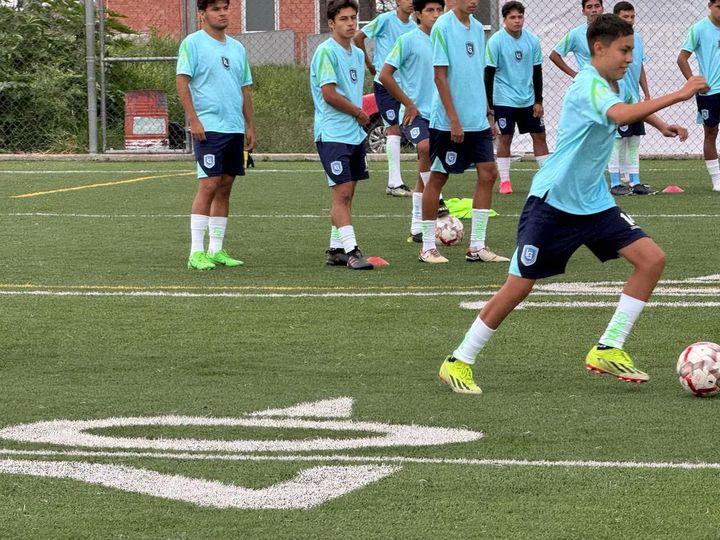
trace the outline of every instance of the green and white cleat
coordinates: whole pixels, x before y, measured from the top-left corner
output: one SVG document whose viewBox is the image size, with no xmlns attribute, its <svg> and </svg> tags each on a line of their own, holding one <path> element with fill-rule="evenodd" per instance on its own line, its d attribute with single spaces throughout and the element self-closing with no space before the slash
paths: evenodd
<svg viewBox="0 0 720 540">
<path fill-rule="evenodd" d="M 192 253 L 189 259 L 187 264 L 188 268 L 192 269 L 203 270 L 212 270 L 217 266 L 207 256 L 205 252 L 201 251 L 197 251 Z"/>
<path fill-rule="evenodd" d="M 645 383 L 649 381 L 648 374 L 634 367 L 634 363 L 628 354 L 624 350 L 616 348 L 600 349 L 596 346 L 591 349 L 586 358 L 585 368 L 600 374 L 608 374 L 613 376 L 622 381 L 640 383 Z"/>
<path fill-rule="evenodd" d="M 448 356 L 442 364 L 438 375 L 441 381 L 449 386 L 455 393 L 474 394 L 481 394 L 483 390 L 474 382 L 472 370 L 470 365 L 459 360 L 455 359 L 451 362 L 452 356 Z"/>
<path fill-rule="evenodd" d="M 234 267 L 241 266 L 245 263 L 243 261 L 230 257 L 225 250 L 219 250 L 213 255 L 207 258 L 216 265 L 223 265 L 229 267 Z"/>
</svg>

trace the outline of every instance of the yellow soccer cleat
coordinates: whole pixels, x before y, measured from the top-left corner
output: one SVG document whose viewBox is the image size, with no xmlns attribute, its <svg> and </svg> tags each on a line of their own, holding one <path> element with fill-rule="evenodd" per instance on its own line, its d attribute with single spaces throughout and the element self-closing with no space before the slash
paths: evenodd
<svg viewBox="0 0 720 540">
<path fill-rule="evenodd" d="M 448 356 L 442 364 L 438 375 L 441 381 L 449 386 L 455 393 L 474 394 L 481 394 L 482 390 L 475 382 L 473 378 L 472 367 L 468 364 L 456 359 L 451 360 L 453 356 Z"/>
<path fill-rule="evenodd" d="M 634 363 L 628 354 L 624 350 L 616 348 L 600 349 L 596 346 L 591 349 L 586 358 L 585 368 L 600 374 L 609 374 L 625 382 L 645 383 L 649 381 L 648 374 L 634 367 Z"/>
</svg>

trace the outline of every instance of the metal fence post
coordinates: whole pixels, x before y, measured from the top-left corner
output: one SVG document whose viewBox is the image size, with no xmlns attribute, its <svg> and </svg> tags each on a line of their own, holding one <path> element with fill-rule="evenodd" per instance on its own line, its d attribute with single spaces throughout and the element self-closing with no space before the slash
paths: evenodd
<svg viewBox="0 0 720 540">
<path fill-rule="evenodd" d="M 88 128 L 88 148 L 90 154 L 96 154 L 98 150 L 97 107 L 95 52 L 95 13 L 93 0 L 85 0 L 85 13 L 86 47 L 87 81 Z"/>
</svg>

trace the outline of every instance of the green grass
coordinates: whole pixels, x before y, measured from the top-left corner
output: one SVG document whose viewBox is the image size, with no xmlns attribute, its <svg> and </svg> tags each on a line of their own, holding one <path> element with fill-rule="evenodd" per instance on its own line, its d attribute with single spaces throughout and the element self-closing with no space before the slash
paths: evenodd
<svg viewBox="0 0 720 540">
<path fill-rule="evenodd" d="M 235 185 L 226 247 L 245 261 L 246 267 L 202 273 L 187 271 L 189 208 L 196 185 L 190 163 L 0 163 L 0 226 L 3 230 L 0 326 L 3 340 L 0 428 L 34 421 L 161 415 L 237 417 L 250 412 L 343 396 L 354 397 L 353 420 L 471 429 L 486 434 L 477 442 L 438 446 L 358 449 L 339 452 L 359 459 L 369 456 L 459 459 L 678 462 L 719 462 L 715 436 L 718 399 L 697 400 L 682 392 L 674 373 L 676 357 L 685 346 L 697 340 L 720 341 L 717 308 L 648 307 L 626 345 L 640 366 L 652 375 L 648 386 L 632 386 L 585 372 L 581 360 L 606 326 L 614 308 L 530 308 L 513 313 L 482 354 L 475 372 L 485 393 L 480 397 L 455 395 L 435 381 L 441 359 L 458 344 L 475 315 L 458 304 L 485 298 L 472 291 L 492 292 L 504 281 L 506 265 L 471 265 L 462 261 L 462 247 L 444 249 L 452 263 L 438 267 L 418 264 L 416 247 L 406 243 L 410 201 L 384 196 L 385 170 L 375 164 L 370 181 L 359 184 L 354 207 L 357 234 L 364 252 L 389 259 L 390 267 L 356 273 L 323 265 L 327 241 L 329 194 L 317 163 L 261 163 Z M 213 509 L 74 481 L 0 474 L 0 510 L 3 538 L 331 538 L 507 538 L 713 538 L 719 516 L 715 471 L 426 463 L 389 463 L 402 468 L 390 477 L 307 511 Z M 643 162 L 643 179 L 657 187 L 679 183 L 686 194 L 622 198 L 619 203 L 667 251 L 668 263 L 663 280 L 679 280 L 717 274 L 717 194 L 711 193 L 702 161 Z M 64 457 L 0 455 L 0 459 L 68 460 L 124 465 L 259 489 L 291 479 L 299 470 L 336 461 L 229 461 L 134 457 Z M 304 440 L 310 437 L 348 438 L 366 433 L 247 427 L 133 427 L 94 430 L 95 434 L 118 437 Z M 521 162 L 514 171 L 515 196 L 495 198 L 488 242 L 503 255 L 513 252 L 516 222 L 535 165 Z M 622 260 L 601 265 L 583 248 L 572 260 L 561 282 L 623 281 L 630 270 Z M 18 195 L 162 174 L 171 177 L 22 198 Z M 445 196 L 470 196 L 474 179 L 468 174 L 450 179 Z M 1 440 L 0 448 L 62 451 L 64 447 Z M 616 297 L 567 297 L 531 296 L 531 301 L 615 301 Z M 130 296 L 157 292 L 231 295 L 226 297 Z M 93 292 L 118 296 L 67 296 L 27 294 L 40 291 L 77 294 Z M 708 301 L 688 296 L 655 296 L 656 301 Z M 320 293 L 363 293 L 354 297 L 318 297 Z M 412 178 L 412 163 L 404 163 L 406 181 Z M 431 296 L 408 296 L 412 292 L 443 293 Z"/>
</svg>

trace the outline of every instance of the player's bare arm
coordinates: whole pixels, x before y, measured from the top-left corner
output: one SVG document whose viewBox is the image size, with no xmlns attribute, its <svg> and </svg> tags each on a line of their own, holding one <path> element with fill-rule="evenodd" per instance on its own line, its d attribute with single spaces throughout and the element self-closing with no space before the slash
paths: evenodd
<svg viewBox="0 0 720 540">
<path fill-rule="evenodd" d="M 687 79 L 690 79 L 693 75 L 692 68 L 690 67 L 689 60 L 691 53 L 688 51 L 682 50 L 678 56 L 677 63 L 683 76 Z"/>
<path fill-rule="evenodd" d="M 355 118 L 361 126 L 367 125 L 370 121 L 368 116 L 361 108 L 356 106 L 349 100 L 337 92 L 336 85 L 331 83 L 322 86 L 322 94 L 324 101 L 334 108 Z"/>
<path fill-rule="evenodd" d="M 354 44 L 363 52 L 365 60 L 365 64 L 368 70 L 373 76 L 376 74 L 376 70 L 372 62 L 372 59 L 369 55 L 366 49 L 365 42 L 367 36 L 361 30 L 357 31 L 352 39 Z"/>
<path fill-rule="evenodd" d="M 447 77 L 447 66 L 434 66 L 434 80 L 442 103 L 446 111 L 451 125 L 451 140 L 456 143 L 462 143 L 464 139 L 464 131 L 460 123 L 458 115 L 454 105 Z"/>
<path fill-rule="evenodd" d="M 245 121 L 245 144 L 248 151 L 252 151 L 255 147 L 256 141 L 254 108 L 252 98 L 251 87 L 249 86 L 242 87 L 243 101 L 243 114 Z"/>
<path fill-rule="evenodd" d="M 568 75 L 573 78 L 577 75 L 576 71 L 572 69 L 556 51 L 552 51 L 549 56 L 549 59 L 562 71 Z"/>
<path fill-rule="evenodd" d="M 394 66 L 387 64 L 383 64 L 379 78 L 380 82 L 383 86 L 396 100 L 404 105 L 405 109 L 404 116 L 402 121 L 403 125 L 409 125 L 419 113 L 415 103 L 404 93 L 402 89 L 397 83 L 393 76 L 396 70 Z"/>
<path fill-rule="evenodd" d="M 176 78 L 176 86 L 178 95 L 186 117 L 189 123 L 192 137 L 197 140 L 202 141 L 206 140 L 204 127 L 198 117 L 193 104 L 191 92 L 189 87 L 191 78 L 186 75 L 178 75 Z"/>
</svg>

